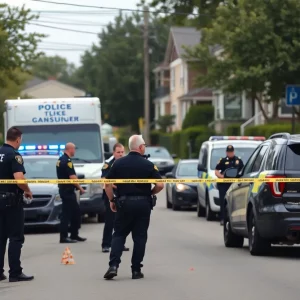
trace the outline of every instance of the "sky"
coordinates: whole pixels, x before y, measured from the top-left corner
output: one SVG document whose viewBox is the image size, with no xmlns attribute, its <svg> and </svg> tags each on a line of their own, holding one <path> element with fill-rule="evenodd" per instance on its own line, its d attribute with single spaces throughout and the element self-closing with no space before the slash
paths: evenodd
<svg viewBox="0 0 300 300">
<path fill-rule="evenodd" d="M 48 35 L 39 46 L 39 50 L 41 50 L 50 56 L 57 55 L 67 58 L 69 62 L 71 62 L 78 66 L 80 65 L 80 58 L 84 51 L 89 49 L 93 43 L 98 44 L 99 40 L 97 33 L 101 32 L 105 25 L 113 21 L 120 11 L 116 9 L 106 9 L 75 7 L 71 6 L 37 2 L 30 0 L 2 0 L 1 3 L 6 3 L 12 6 L 16 6 L 20 7 L 23 5 L 34 13 L 39 13 L 41 18 L 30 22 L 34 24 L 27 25 L 26 32 L 36 32 Z M 75 4 L 96 6 L 113 8 L 136 9 L 138 0 L 83 0 L 48 0 L 52 2 L 61 2 Z M 83 31 L 87 33 L 81 33 L 61 30 L 61 29 L 48 28 L 47 26 Z"/>
</svg>

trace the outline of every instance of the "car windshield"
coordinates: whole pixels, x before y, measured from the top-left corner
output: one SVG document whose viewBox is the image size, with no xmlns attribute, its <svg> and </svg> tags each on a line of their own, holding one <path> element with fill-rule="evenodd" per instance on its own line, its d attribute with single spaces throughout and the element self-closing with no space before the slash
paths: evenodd
<svg viewBox="0 0 300 300">
<path fill-rule="evenodd" d="M 238 157 L 240 157 L 244 164 L 245 165 L 252 154 L 257 147 L 257 145 L 250 145 L 246 148 L 238 147 L 234 146 L 235 154 Z M 213 149 L 211 154 L 210 169 L 214 171 L 217 164 L 220 159 L 221 158 L 226 156 L 226 148 L 216 148 L 218 149 Z"/>
<path fill-rule="evenodd" d="M 55 179 L 57 178 L 56 171 L 56 163 L 58 158 L 50 157 L 52 158 L 42 158 L 38 157 L 34 158 L 28 158 L 25 156 L 23 156 L 25 171 L 26 171 L 26 175 L 25 175 L 27 179 L 33 179 L 40 178 Z"/>
<path fill-rule="evenodd" d="M 164 158 L 168 159 L 172 157 L 171 156 L 167 149 L 159 147 L 147 147 L 146 150 L 145 154 L 147 155 L 150 154 L 150 158 Z"/>
<path fill-rule="evenodd" d="M 96 124 L 74 124 L 72 125 L 53 125 L 31 126 L 20 126 L 21 131 L 23 132 L 22 141 L 22 145 L 64 145 L 69 142 L 76 144 L 76 152 L 73 160 L 81 160 L 85 162 L 102 162 L 102 153 L 100 131 L 100 127 Z"/>
<path fill-rule="evenodd" d="M 188 163 L 179 163 L 178 167 L 177 176 L 180 177 L 196 177 L 198 176 L 197 163 L 198 162 L 190 162 Z"/>
</svg>

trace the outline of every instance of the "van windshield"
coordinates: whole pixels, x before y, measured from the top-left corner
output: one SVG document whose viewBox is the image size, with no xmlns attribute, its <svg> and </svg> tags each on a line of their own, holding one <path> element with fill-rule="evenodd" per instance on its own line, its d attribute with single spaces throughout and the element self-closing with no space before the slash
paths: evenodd
<svg viewBox="0 0 300 300">
<path fill-rule="evenodd" d="M 100 131 L 100 126 L 96 124 L 76 124 L 71 125 L 53 125 L 31 126 L 19 126 L 20 130 L 23 132 L 22 145 L 64 145 L 69 142 L 76 144 L 76 152 L 73 160 L 80 162 L 92 162 L 101 163 L 103 162 Z"/>
<path fill-rule="evenodd" d="M 244 164 L 245 165 L 252 154 L 257 147 L 257 145 L 249 145 L 249 147 L 245 148 L 239 147 L 235 147 L 233 144 L 235 151 L 235 155 L 238 157 L 240 157 Z M 211 170 L 215 170 L 216 166 L 220 159 L 226 156 L 226 148 L 216 148 L 218 149 L 213 149 L 211 155 L 210 168 Z"/>
</svg>

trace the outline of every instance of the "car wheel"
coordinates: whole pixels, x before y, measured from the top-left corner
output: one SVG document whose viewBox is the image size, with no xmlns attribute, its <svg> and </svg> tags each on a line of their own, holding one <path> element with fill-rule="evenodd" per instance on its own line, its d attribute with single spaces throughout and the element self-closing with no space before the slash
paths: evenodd
<svg viewBox="0 0 300 300">
<path fill-rule="evenodd" d="M 197 216 L 200 217 L 204 217 L 205 215 L 205 208 L 203 208 L 200 204 L 199 199 L 197 202 Z"/>
<path fill-rule="evenodd" d="M 174 196 L 172 192 L 172 209 L 175 211 L 177 211 L 181 209 L 180 205 L 176 205 L 175 203 L 176 203 L 175 197 L 177 196 L 175 194 Z"/>
<path fill-rule="evenodd" d="M 206 195 L 206 202 L 205 213 L 206 219 L 207 221 L 211 221 L 214 220 L 215 215 L 212 211 L 210 207 L 210 203 L 208 197 L 208 195 Z"/>
<path fill-rule="evenodd" d="M 166 187 L 166 206 L 168 209 L 172 208 L 172 206 L 170 202 L 169 201 L 168 190 Z"/>
<path fill-rule="evenodd" d="M 239 248 L 243 247 L 244 241 L 244 237 L 236 235 L 232 230 L 227 206 L 225 206 L 224 216 L 223 235 L 224 239 L 224 243 L 226 247 L 235 248 Z"/>
<path fill-rule="evenodd" d="M 253 211 L 251 211 L 249 217 L 248 237 L 249 239 L 249 248 L 251 255 L 255 256 L 262 255 L 266 255 L 271 249 L 271 242 L 261 237 L 257 229 L 255 217 Z"/>
</svg>

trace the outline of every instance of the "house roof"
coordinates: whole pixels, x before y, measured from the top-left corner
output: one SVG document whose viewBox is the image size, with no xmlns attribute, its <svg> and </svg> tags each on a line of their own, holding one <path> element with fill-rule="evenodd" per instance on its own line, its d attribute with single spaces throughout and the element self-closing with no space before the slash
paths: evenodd
<svg viewBox="0 0 300 300">
<path fill-rule="evenodd" d="M 194 98 L 203 97 L 207 97 L 205 98 L 212 97 L 213 95 L 213 90 L 208 88 L 197 88 L 190 90 L 190 91 L 179 98 L 180 99 Z"/>
<path fill-rule="evenodd" d="M 32 78 L 31 80 L 27 81 L 24 87 L 24 89 L 26 89 L 31 88 L 42 83 L 46 81 L 46 80 L 36 77 Z"/>
<path fill-rule="evenodd" d="M 193 27 L 171 27 L 171 29 L 170 30 L 173 38 L 174 44 L 175 47 L 178 55 L 180 57 L 185 54 L 185 50 L 183 46 L 187 47 L 191 47 L 195 46 L 200 43 L 201 39 L 201 32 L 195 28 Z"/>
</svg>

